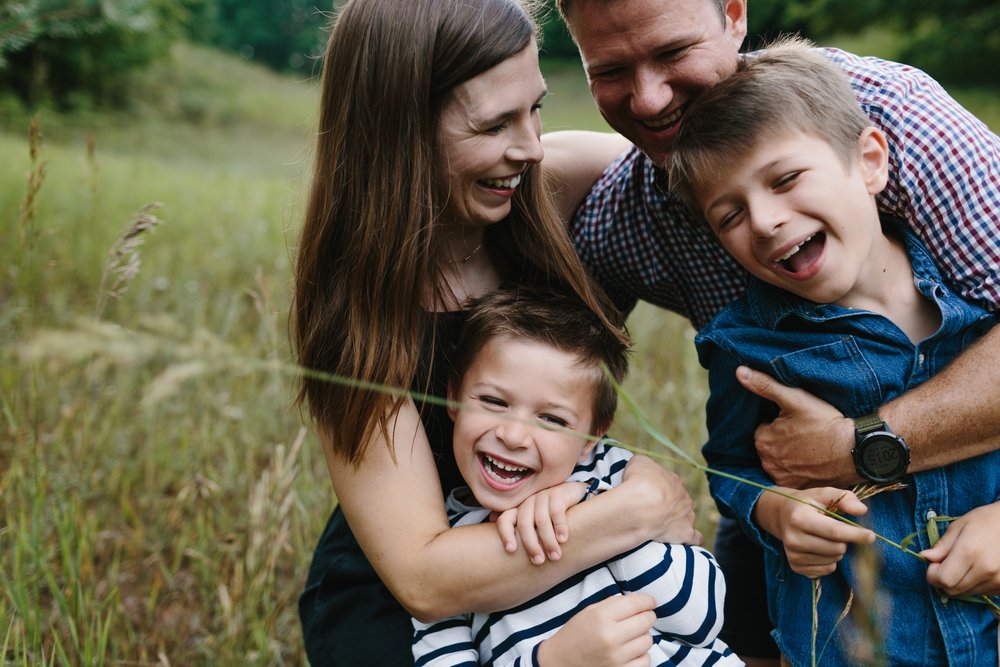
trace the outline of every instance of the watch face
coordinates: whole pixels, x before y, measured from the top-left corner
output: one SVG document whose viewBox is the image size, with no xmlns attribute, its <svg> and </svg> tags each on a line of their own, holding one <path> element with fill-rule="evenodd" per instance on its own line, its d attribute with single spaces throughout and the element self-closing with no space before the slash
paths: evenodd
<svg viewBox="0 0 1000 667">
<path fill-rule="evenodd" d="M 904 444 L 891 434 L 881 433 L 875 433 L 866 437 L 860 448 L 859 455 L 859 465 L 868 476 L 878 481 L 891 481 L 897 479 L 903 475 L 909 463 L 909 457 Z"/>
</svg>

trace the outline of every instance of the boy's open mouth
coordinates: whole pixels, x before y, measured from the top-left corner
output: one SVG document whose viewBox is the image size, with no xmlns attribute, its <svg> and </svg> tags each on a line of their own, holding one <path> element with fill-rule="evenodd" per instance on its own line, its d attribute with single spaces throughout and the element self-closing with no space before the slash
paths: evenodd
<svg viewBox="0 0 1000 667">
<path fill-rule="evenodd" d="M 481 465 L 485 473 L 491 478 L 501 484 L 506 485 L 514 484 L 522 480 L 531 475 L 534 471 L 530 468 L 522 466 L 518 466 L 498 460 L 485 453 L 480 453 L 480 459 Z"/>
<path fill-rule="evenodd" d="M 811 265 L 822 253 L 825 243 L 826 236 L 825 232 L 817 232 L 792 249 L 782 257 L 777 260 L 777 264 L 786 271 L 793 274 L 798 273 Z"/>
</svg>

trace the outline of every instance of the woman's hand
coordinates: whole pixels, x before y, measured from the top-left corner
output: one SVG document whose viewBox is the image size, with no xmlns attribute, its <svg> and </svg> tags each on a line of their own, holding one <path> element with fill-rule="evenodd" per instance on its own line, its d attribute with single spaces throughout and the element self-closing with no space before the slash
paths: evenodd
<svg viewBox="0 0 1000 667">
<path fill-rule="evenodd" d="M 647 653 L 652 644 L 651 630 L 655 621 L 655 599 L 649 595 L 634 593 L 621 596 L 614 596 L 595 603 L 577 613 L 559 630 L 539 646 L 538 663 L 543 667 L 648 667 L 650 663 Z"/>
<path fill-rule="evenodd" d="M 541 491 L 525 499 L 520 506 L 506 511 L 496 517 L 497 528 L 507 553 L 516 552 L 519 537 L 532 563 L 541 564 L 547 559 L 558 560 L 561 556 L 561 545 L 569 539 L 569 526 L 566 514 L 568 508 L 582 501 L 587 488 L 585 484 L 578 482 L 567 482 Z"/>
<path fill-rule="evenodd" d="M 630 497 L 634 500 L 637 506 L 635 511 L 645 520 L 646 539 L 665 543 L 699 545 L 704 544 L 704 537 L 695 527 L 695 515 L 693 501 L 677 474 L 666 470 L 647 456 L 637 455 L 630 460 L 625 469 L 621 488 L 628 488 Z"/>
</svg>

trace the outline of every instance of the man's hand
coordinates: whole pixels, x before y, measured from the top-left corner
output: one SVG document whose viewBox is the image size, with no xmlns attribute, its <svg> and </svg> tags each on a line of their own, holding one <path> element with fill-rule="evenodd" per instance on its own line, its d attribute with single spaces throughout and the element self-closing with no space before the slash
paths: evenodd
<svg viewBox="0 0 1000 667">
<path fill-rule="evenodd" d="M 764 469 L 779 485 L 794 488 L 803 488 L 821 486 L 849 486 L 859 480 L 853 466 L 851 452 L 854 446 L 854 423 L 830 404 L 801 389 L 789 387 L 778 382 L 768 375 L 741 365 L 737 370 L 737 380 L 749 391 L 778 405 L 780 414 L 770 423 L 759 425 L 755 432 L 755 444 Z"/>
<path fill-rule="evenodd" d="M 952 522 L 935 546 L 920 553 L 931 562 L 927 571 L 927 579 L 930 584 L 953 596 L 966 595 L 1000 595 L 1000 552 L 996 548 L 997 533 L 1000 528 L 1000 502 L 976 508 Z"/>
<path fill-rule="evenodd" d="M 627 595 L 610 597 L 595 603 L 577 613 L 555 634 L 543 642 L 539 648 L 538 663 L 546 667 L 648 667 L 650 663 L 647 653 L 652 644 L 651 630 L 655 621 L 655 599 L 649 595 L 633 593 Z"/>
</svg>

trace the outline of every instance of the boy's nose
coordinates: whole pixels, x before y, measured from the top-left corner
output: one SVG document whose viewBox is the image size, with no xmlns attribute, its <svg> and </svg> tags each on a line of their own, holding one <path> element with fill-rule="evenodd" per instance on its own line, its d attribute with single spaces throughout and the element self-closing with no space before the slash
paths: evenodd
<svg viewBox="0 0 1000 667">
<path fill-rule="evenodd" d="M 530 443 L 531 431 L 531 427 L 520 420 L 505 420 L 495 429 L 496 436 L 507 448 L 516 449 L 527 447 Z"/>
<path fill-rule="evenodd" d="M 772 202 L 764 201 L 757 201 L 748 207 L 750 225 L 755 237 L 760 238 L 770 238 L 788 221 L 788 211 Z"/>
</svg>

